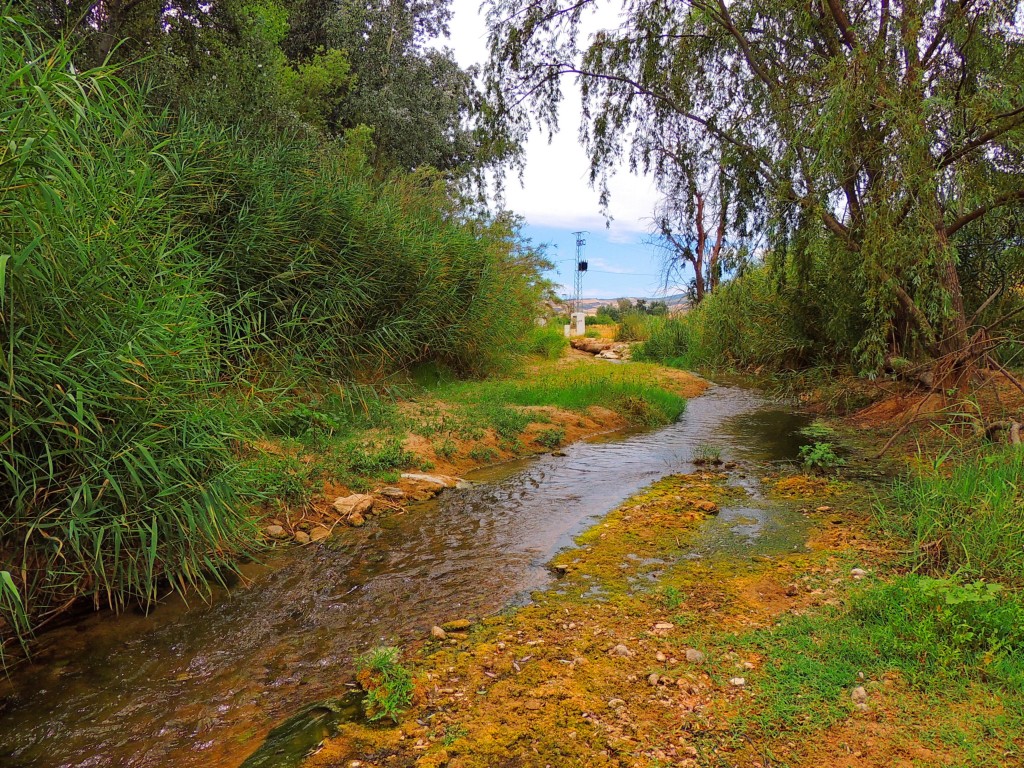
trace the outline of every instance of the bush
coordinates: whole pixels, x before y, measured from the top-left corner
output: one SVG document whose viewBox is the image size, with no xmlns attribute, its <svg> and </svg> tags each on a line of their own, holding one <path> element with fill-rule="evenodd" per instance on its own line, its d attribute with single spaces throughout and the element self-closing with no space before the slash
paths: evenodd
<svg viewBox="0 0 1024 768">
<path fill-rule="evenodd" d="M 550 324 L 542 327 L 535 327 L 530 333 L 526 341 L 526 349 L 528 353 L 552 360 L 562 357 L 569 346 L 569 342 L 561 328 L 555 325 Z"/>
<path fill-rule="evenodd" d="M 615 341 L 642 341 L 648 338 L 650 332 L 649 329 L 653 320 L 652 316 L 647 315 L 635 312 L 630 312 L 623 314 L 615 335 Z"/>
<path fill-rule="evenodd" d="M 632 354 L 634 360 L 654 362 L 679 368 L 689 368 L 696 367 L 696 353 L 693 342 L 694 334 L 689 316 L 657 317 L 650 319 L 647 340 L 635 347 Z"/>
</svg>

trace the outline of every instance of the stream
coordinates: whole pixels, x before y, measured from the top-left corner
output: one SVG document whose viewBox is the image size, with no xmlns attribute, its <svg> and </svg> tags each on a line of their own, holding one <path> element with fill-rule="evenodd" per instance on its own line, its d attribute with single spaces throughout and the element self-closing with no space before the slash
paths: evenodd
<svg viewBox="0 0 1024 768">
<path fill-rule="evenodd" d="M 619 432 L 565 447 L 563 457 L 545 455 L 479 471 L 468 476 L 475 484 L 343 533 L 323 547 L 287 548 L 268 555 L 264 564 L 245 566 L 246 584 L 216 592 L 208 602 L 170 597 L 148 615 L 99 613 L 41 636 L 31 662 L 18 666 L 0 686 L 0 764 L 6 768 L 133 767 L 236 768 L 259 747 L 271 729 L 305 707 L 343 692 L 352 675 L 354 657 L 376 644 L 403 644 L 447 620 L 485 615 L 527 600 L 530 592 L 554 582 L 546 563 L 575 536 L 635 492 L 669 473 L 693 471 L 692 450 L 703 443 L 718 446 L 727 461 L 791 460 L 804 442 L 798 431 L 809 419 L 750 390 L 716 385 L 703 396 L 690 400 L 681 419 L 665 428 Z M 781 504 L 724 510 L 701 526 L 690 557 L 772 554 L 802 548 L 807 526 L 802 516 Z M 738 477 L 756 499 L 761 491 L 755 476 Z"/>
</svg>

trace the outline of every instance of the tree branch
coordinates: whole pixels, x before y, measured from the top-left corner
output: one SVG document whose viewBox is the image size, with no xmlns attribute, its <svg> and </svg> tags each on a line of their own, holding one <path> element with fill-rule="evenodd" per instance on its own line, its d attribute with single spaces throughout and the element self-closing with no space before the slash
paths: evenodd
<svg viewBox="0 0 1024 768">
<path fill-rule="evenodd" d="M 1020 189 L 997 197 L 991 202 L 985 205 L 981 206 L 962 216 L 945 229 L 946 236 L 951 237 L 962 227 L 996 209 L 1017 201 L 1024 201 L 1024 189 Z"/>
</svg>

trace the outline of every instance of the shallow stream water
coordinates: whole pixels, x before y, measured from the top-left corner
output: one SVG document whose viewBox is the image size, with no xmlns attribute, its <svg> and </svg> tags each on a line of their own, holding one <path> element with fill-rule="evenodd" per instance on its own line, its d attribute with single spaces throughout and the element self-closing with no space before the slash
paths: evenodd
<svg viewBox="0 0 1024 768">
<path fill-rule="evenodd" d="M 725 460 L 764 461 L 794 459 L 802 442 L 798 432 L 808 419 L 785 406 L 769 403 L 750 390 L 718 385 L 690 403 L 677 423 L 659 429 L 616 433 L 568 446 L 561 457 L 547 455 L 480 471 L 470 477 L 476 484 L 344 533 L 326 547 L 290 548 L 247 570 L 248 584 L 188 606 L 173 597 L 146 616 L 98 614 L 42 637 L 32 663 L 20 666 L 0 689 L 0 766 L 7 768 L 127 767 L 236 768 L 257 749 L 272 727 L 306 707 L 344 692 L 356 655 L 380 643 L 400 644 L 449 619 L 486 615 L 519 601 L 554 580 L 545 563 L 592 522 L 641 488 L 670 473 L 692 471 L 691 452 L 701 443 L 720 447 Z M 773 554 L 802 547 L 806 532 L 802 516 L 781 505 L 726 509 L 699 530 L 691 556 Z M 757 480 L 739 479 L 757 498 Z"/>
</svg>

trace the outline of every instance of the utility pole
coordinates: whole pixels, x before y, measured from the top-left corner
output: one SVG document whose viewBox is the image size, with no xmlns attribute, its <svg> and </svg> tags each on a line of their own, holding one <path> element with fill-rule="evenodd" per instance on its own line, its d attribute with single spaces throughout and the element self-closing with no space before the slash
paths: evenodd
<svg viewBox="0 0 1024 768">
<path fill-rule="evenodd" d="M 582 295 L 582 281 L 583 275 L 588 269 L 588 263 L 584 257 L 584 249 L 586 244 L 585 235 L 590 234 L 586 231 L 579 231 L 572 233 L 575 235 L 576 253 L 576 263 L 574 289 L 574 296 L 572 306 L 572 312 L 576 313 L 580 311 L 580 306 Z"/>
</svg>

